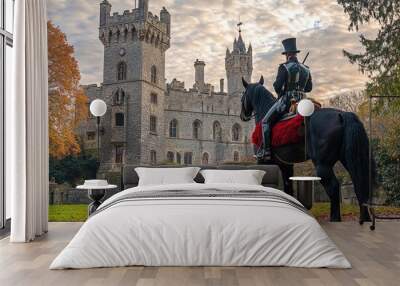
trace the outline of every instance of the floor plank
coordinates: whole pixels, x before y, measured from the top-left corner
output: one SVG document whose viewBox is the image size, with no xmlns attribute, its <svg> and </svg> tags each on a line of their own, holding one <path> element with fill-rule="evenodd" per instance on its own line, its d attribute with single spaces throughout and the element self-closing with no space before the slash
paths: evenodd
<svg viewBox="0 0 400 286">
<path fill-rule="evenodd" d="M 50 230 L 48 234 L 30 244 L 10 244 L 7 238 L 0 241 L 0 286 L 30 286 L 63 285 L 70 286 L 81 285 L 85 286 L 98 285 L 167 286 L 233 286 L 300 285 L 311 286 L 317 285 L 382 286 L 399 285 L 398 278 L 400 271 L 400 222 L 380 222 L 375 233 L 369 230 L 368 225 L 362 226 L 352 222 L 344 223 L 323 223 L 322 225 L 332 239 L 344 253 L 352 264 L 353 268 L 348 270 L 334 269 L 312 269 L 273 267 L 136 267 L 59 271 L 49 271 L 48 267 L 57 254 L 62 250 L 80 228 L 82 223 L 50 223 Z"/>
</svg>

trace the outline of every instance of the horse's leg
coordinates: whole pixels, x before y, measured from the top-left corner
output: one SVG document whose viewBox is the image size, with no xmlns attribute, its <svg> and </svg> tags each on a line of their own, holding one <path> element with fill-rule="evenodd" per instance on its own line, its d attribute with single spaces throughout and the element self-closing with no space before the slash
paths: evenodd
<svg viewBox="0 0 400 286">
<path fill-rule="evenodd" d="M 355 172 L 351 172 L 351 170 L 349 169 L 345 160 L 341 160 L 341 161 L 343 165 L 347 170 L 351 176 L 354 188 L 355 193 L 359 204 L 360 212 L 359 223 L 362 224 L 365 222 L 370 222 L 371 220 L 368 209 L 364 204 L 368 202 L 368 197 L 365 190 L 367 189 L 369 192 L 369 178 L 364 178 L 366 177 L 361 176 Z"/>
<path fill-rule="evenodd" d="M 283 182 L 284 188 L 284 192 L 292 196 L 294 195 L 293 188 L 293 183 L 290 179 L 291 176 L 292 178 L 294 173 L 294 169 L 293 165 L 288 165 L 280 163 L 278 165 L 281 171 L 282 175 Z"/>
<path fill-rule="evenodd" d="M 317 165 L 317 173 L 320 178 L 321 176 L 321 182 L 330 199 L 330 220 L 333 222 L 337 222 L 341 221 L 340 208 L 340 186 L 339 182 L 336 177 L 332 166 Z"/>
</svg>

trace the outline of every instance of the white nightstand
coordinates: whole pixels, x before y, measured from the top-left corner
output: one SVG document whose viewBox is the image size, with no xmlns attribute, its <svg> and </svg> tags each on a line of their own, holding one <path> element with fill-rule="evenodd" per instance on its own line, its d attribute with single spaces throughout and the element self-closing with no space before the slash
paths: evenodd
<svg viewBox="0 0 400 286">
<path fill-rule="evenodd" d="M 89 204 L 88 209 L 88 214 L 89 216 L 97 210 L 97 208 L 102 204 L 101 200 L 105 197 L 106 191 L 106 190 L 115 189 L 119 186 L 114 185 L 110 185 L 104 180 L 91 180 L 89 181 L 85 181 L 84 185 L 77 186 L 77 189 L 82 190 L 87 190 L 88 194 L 88 196 L 92 201 L 93 202 Z"/>
</svg>

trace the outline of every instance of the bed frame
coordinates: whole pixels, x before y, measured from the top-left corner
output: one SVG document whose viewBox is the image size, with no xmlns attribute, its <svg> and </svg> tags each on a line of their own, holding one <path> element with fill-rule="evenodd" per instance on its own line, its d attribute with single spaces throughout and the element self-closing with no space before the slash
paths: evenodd
<svg viewBox="0 0 400 286">
<path fill-rule="evenodd" d="M 221 165 L 219 166 L 193 166 L 195 167 L 199 167 L 203 170 L 208 169 L 233 170 L 264 170 L 266 173 L 262 180 L 262 185 L 268 187 L 272 187 L 278 189 L 283 189 L 283 185 L 281 173 L 279 167 L 275 165 Z M 123 176 L 122 178 L 123 188 L 121 189 L 126 189 L 138 186 L 139 179 L 138 175 L 134 169 L 139 165 L 125 165 L 122 172 Z M 139 167 L 158 168 L 179 168 L 184 166 L 167 165 L 163 166 L 141 166 Z M 204 178 L 200 173 L 195 177 L 195 182 L 200 183 L 204 183 Z"/>
</svg>

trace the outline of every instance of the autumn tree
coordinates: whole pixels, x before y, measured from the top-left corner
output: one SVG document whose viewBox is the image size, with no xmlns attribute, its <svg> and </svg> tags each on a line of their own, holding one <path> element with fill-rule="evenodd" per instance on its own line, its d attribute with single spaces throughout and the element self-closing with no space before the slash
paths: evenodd
<svg viewBox="0 0 400 286">
<path fill-rule="evenodd" d="M 87 99 L 83 91 L 79 85 L 80 77 L 80 73 L 77 61 L 74 57 L 74 47 L 67 42 L 66 35 L 57 27 L 50 20 L 47 24 L 48 30 L 48 52 L 49 98 L 49 149 L 50 156 L 59 159 L 69 155 L 78 154 L 81 150 L 77 139 L 75 135 L 75 129 L 82 120 L 87 117 L 88 108 L 87 107 Z"/>
</svg>

